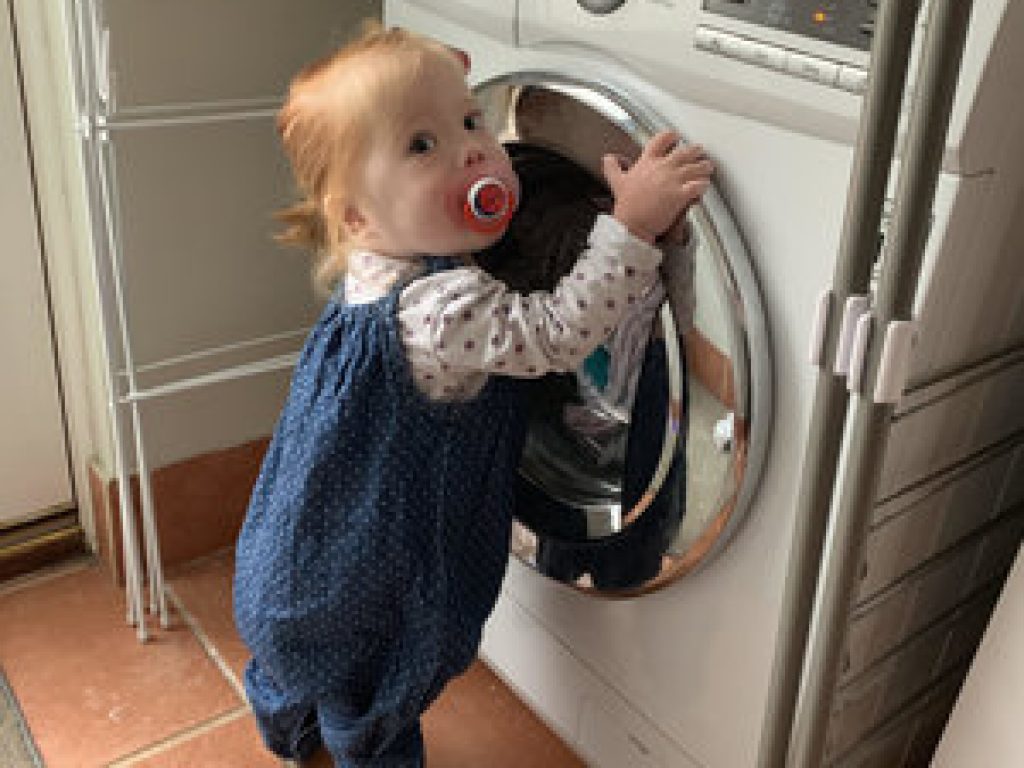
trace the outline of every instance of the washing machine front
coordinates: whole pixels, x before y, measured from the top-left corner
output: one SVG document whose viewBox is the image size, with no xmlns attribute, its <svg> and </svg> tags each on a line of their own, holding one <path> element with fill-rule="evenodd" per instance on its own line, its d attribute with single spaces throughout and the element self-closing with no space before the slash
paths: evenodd
<svg viewBox="0 0 1024 768">
<path fill-rule="evenodd" d="M 667 126 L 706 148 L 717 164 L 715 189 L 691 218 L 699 243 L 695 325 L 726 365 L 743 391 L 736 411 L 750 420 L 745 449 L 751 471 L 731 487 L 738 512 L 721 530 L 701 529 L 715 545 L 698 568 L 678 570 L 675 578 L 629 597 L 604 598 L 573 572 L 568 586 L 540 568 L 527 530 L 525 548 L 511 562 L 501 598 L 486 631 L 483 653 L 496 670 L 593 766 L 740 766 L 754 764 L 771 662 L 804 436 L 812 394 L 813 370 L 806 361 L 809 324 L 818 295 L 831 281 L 853 148 L 828 131 L 796 130 L 712 105 L 667 87 L 673 78 L 644 75 L 615 52 L 576 38 L 518 46 L 531 22 L 529 2 L 501 6 L 517 15 L 517 41 L 487 33 L 432 0 L 386 2 L 386 21 L 426 33 L 469 52 L 472 62 L 471 78 L 488 113 L 511 146 L 552 153 L 599 180 L 594 160 L 606 149 L 635 151 L 649 133 Z M 687 515 L 690 485 L 701 478 L 693 421 L 686 441 Z M 692 389 L 714 390 L 689 365 Z M 685 545 L 667 555 L 686 557 Z M 728 327 L 717 335 L 715 320 Z"/>
<path fill-rule="evenodd" d="M 677 247 L 667 246 L 661 273 L 667 299 L 641 300 L 575 373 L 549 375 L 529 384 L 530 424 L 520 475 L 514 554 L 538 571 L 591 594 L 633 596 L 662 587 L 710 562 L 739 528 L 757 483 L 771 426 L 770 354 L 760 295 L 743 242 L 722 200 L 712 190 L 689 212 L 688 223 L 696 244 L 694 262 Z M 503 140 L 522 182 L 522 204 L 504 239 L 477 257 L 480 264 L 518 291 L 549 290 L 573 270 L 597 214 L 611 210 L 612 197 L 602 178 L 602 159 L 607 153 L 633 160 L 652 136 L 673 126 L 620 92 L 587 78 L 549 71 L 521 71 L 485 79 L 474 88 L 486 120 Z"/>
</svg>

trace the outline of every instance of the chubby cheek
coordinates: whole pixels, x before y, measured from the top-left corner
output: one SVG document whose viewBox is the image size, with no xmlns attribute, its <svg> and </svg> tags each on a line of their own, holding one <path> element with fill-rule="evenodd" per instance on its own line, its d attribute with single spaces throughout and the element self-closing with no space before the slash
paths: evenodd
<svg viewBox="0 0 1024 768">
<path fill-rule="evenodd" d="M 423 200 L 415 215 L 416 224 L 415 229 L 424 238 L 419 246 L 433 252 L 448 252 L 459 249 L 465 229 L 463 224 L 461 203 L 457 191 L 447 190 L 438 190 L 435 194 Z"/>
<path fill-rule="evenodd" d="M 448 178 L 421 185 L 417 190 L 415 196 L 419 219 L 423 221 L 433 220 L 435 224 L 443 223 L 448 226 L 457 221 L 461 210 L 460 193 L 459 187 Z"/>
</svg>

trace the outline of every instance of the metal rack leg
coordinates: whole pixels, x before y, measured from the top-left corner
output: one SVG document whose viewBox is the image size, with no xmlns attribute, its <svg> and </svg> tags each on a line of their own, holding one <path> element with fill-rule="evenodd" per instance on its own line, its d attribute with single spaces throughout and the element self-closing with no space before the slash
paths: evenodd
<svg viewBox="0 0 1024 768">
<path fill-rule="evenodd" d="M 169 625 L 169 620 L 165 590 L 159 536 L 156 521 L 151 479 L 145 453 L 142 430 L 142 421 L 139 403 L 134 400 L 131 405 L 136 452 L 136 459 L 141 495 L 141 513 L 149 582 L 150 612 L 159 616 L 161 627 L 166 629 Z"/>
<path fill-rule="evenodd" d="M 111 407 L 114 425 L 114 435 L 116 470 L 119 489 L 119 507 L 122 532 L 122 544 L 128 623 L 136 626 L 138 640 L 145 643 L 148 639 L 148 632 L 143 594 L 143 587 L 138 540 L 127 460 L 123 443 L 122 432 L 123 421 L 119 405 L 115 402 Z"/>
</svg>

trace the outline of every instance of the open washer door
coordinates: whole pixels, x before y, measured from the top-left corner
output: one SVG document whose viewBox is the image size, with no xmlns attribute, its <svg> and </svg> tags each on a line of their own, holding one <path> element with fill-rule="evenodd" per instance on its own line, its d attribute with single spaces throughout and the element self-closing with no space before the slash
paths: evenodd
<svg viewBox="0 0 1024 768">
<path fill-rule="evenodd" d="M 767 330 L 760 295 L 743 241 L 721 197 L 712 186 L 688 217 L 696 246 L 694 266 L 668 248 L 662 275 L 667 300 L 645 307 L 643 301 L 574 374 L 552 374 L 529 383 L 530 427 L 521 467 L 512 549 L 521 560 L 548 576 L 595 595 L 630 596 L 659 588 L 698 568 L 724 547 L 749 508 L 761 471 L 771 423 L 771 368 Z M 481 265 L 520 291 L 548 289 L 573 267 L 596 215 L 612 203 L 600 171 L 603 154 L 613 153 L 634 159 L 651 135 L 671 127 L 686 136 L 685 126 L 672 126 L 642 106 L 602 85 L 551 73 L 520 72 L 488 80 L 475 88 L 488 124 L 504 142 L 523 183 L 522 205 L 506 237 L 480 259 Z"/>
</svg>

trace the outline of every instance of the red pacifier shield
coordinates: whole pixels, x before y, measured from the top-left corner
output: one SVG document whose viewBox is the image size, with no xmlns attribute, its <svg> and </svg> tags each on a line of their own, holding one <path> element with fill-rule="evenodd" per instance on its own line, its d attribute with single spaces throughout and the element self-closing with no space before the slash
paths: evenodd
<svg viewBox="0 0 1024 768">
<path fill-rule="evenodd" d="M 493 177 L 484 177 L 473 183 L 467 192 L 464 207 L 464 218 L 467 225 L 476 231 L 491 232 L 499 230 L 506 225 L 515 209 L 515 194 L 500 180 Z"/>
</svg>

